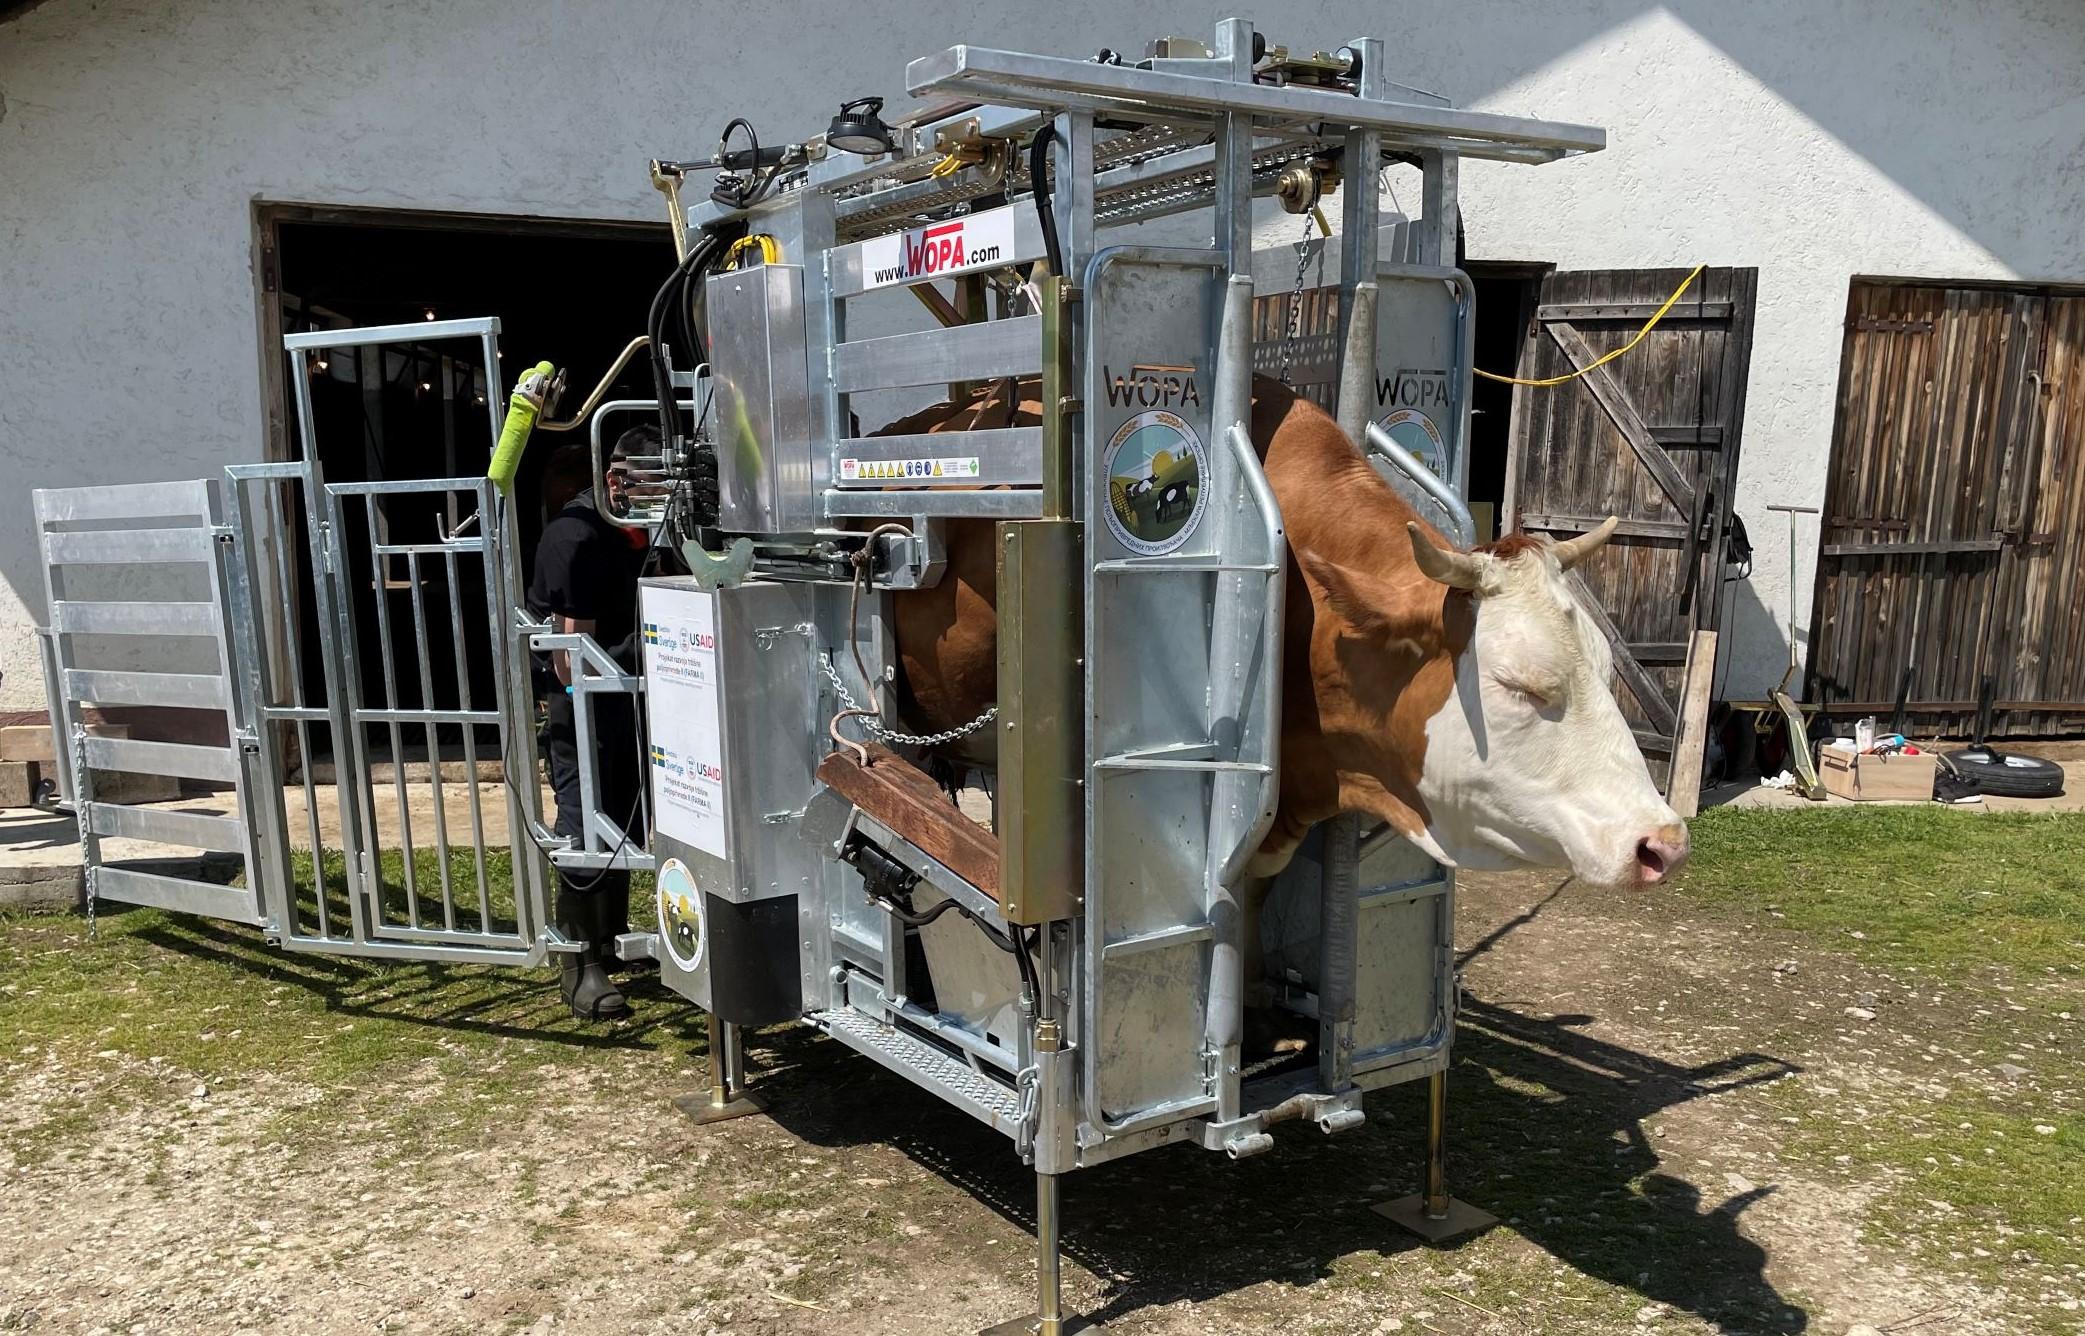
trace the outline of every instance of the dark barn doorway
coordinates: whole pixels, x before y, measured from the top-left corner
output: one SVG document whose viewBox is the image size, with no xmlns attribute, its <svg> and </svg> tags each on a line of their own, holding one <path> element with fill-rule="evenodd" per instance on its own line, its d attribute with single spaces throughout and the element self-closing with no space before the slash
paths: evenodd
<svg viewBox="0 0 2085 1336">
<path fill-rule="evenodd" d="M 1519 362 L 1523 343 L 1532 335 L 1541 281 L 1554 267 L 1544 263 L 1467 261 L 1462 267 L 1470 276 L 1476 289 L 1476 317 L 1473 330 L 1473 363 L 1475 368 L 1511 376 Z M 1497 538 L 1502 519 L 1512 433 L 1513 387 L 1480 376 L 1473 378 L 1468 496 L 1480 543 Z"/>
<path fill-rule="evenodd" d="M 311 385 L 318 460 L 329 483 L 482 476 L 490 460 L 489 407 L 503 406 L 520 369 L 545 359 L 570 372 L 564 411 L 570 412 L 629 340 L 642 332 L 652 295 L 676 262 L 665 226 L 419 214 L 265 205 L 257 211 L 263 340 L 273 459 L 302 457 L 288 377 L 304 376 Z M 410 323 L 486 316 L 500 319 L 500 366 L 487 373 L 475 340 L 442 339 L 382 348 L 287 355 L 280 336 L 306 330 Z M 525 570 L 545 517 L 539 483 L 545 463 L 559 446 L 586 438 L 578 433 L 533 439 L 513 491 Z M 390 600 L 392 617 L 409 616 L 398 571 L 354 581 L 357 643 L 378 644 L 377 598 Z M 461 520 L 434 507 L 383 509 L 386 543 L 436 543 L 439 526 Z M 487 654 L 437 653 L 435 694 L 449 697 L 464 674 L 481 698 L 489 698 L 495 666 Z M 619 378 L 610 398 L 650 396 L 649 373 L 640 359 Z M 307 572 L 299 592 L 298 633 L 308 650 L 316 610 Z M 349 552 L 365 550 L 369 538 L 357 508 L 343 511 L 343 542 Z M 359 662 L 365 699 L 382 699 L 385 688 L 375 654 Z M 322 699 L 319 655 L 299 655 L 309 699 Z M 486 638 L 482 600 L 467 600 L 466 637 Z M 408 675 L 395 683 L 403 706 L 419 706 L 419 685 Z"/>
</svg>

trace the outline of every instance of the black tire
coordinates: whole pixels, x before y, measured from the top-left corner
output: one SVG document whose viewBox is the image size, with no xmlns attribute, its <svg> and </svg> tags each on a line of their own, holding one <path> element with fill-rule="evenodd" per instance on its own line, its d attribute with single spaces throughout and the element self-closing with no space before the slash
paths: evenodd
<svg viewBox="0 0 2085 1336">
<path fill-rule="evenodd" d="M 1993 796 L 2043 798 L 2059 796 L 2064 790 L 2064 771 L 2060 765 L 2043 759 L 2001 752 L 1990 747 L 1973 747 L 1948 753 L 1946 759 L 1960 774 L 1974 782 L 1982 793 Z"/>
</svg>

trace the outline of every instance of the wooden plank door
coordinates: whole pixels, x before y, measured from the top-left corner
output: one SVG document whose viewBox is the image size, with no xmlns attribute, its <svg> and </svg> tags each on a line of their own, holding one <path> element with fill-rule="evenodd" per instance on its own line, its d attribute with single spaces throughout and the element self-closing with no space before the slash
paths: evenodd
<svg viewBox="0 0 2085 1336">
<path fill-rule="evenodd" d="M 2019 469 L 2025 491 L 2006 528 L 2020 616 L 2004 621 L 2010 638 L 1997 648 L 2004 657 L 1993 670 L 2010 689 L 2000 695 L 2008 705 L 1997 732 L 2041 736 L 2085 732 L 2085 319 L 2085 295 L 2049 296 L 2043 311 L 2037 370 L 2026 376 L 2026 398 L 2020 413 L 2027 440 L 2026 463 Z"/>
<path fill-rule="evenodd" d="M 1656 328 L 1626 355 L 1553 388 L 1515 386 L 1505 508 L 1508 526 L 1565 538 L 1595 527 L 1611 513 L 1622 520 L 1614 541 L 1573 574 L 1580 594 L 1613 646 L 1621 705 L 1661 784 L 1677 734 L 1687 650 L 1695 630 L 1719 630 L 1725 592 L 1724 550 L 1741 439 L 1757 279 L 1752 267 L 1705 270 Z M 1688 269 L 1564 272 L 1548 275 L 1522 345 L 1517 376 L 1539 380 L 1580 370 L 1631 339 L 1686 276 Z"/>
<path fill-rule="evenodd" d="M 1851 290 L 1813 604 L 1807 695 L 1839 713 L 1889 715 L 1901 693 L 1912 730 L 1958 734 L 1972 728 L 1982 681 L 1990 675 L 2002 709 L 2061 698 L 2044 669 L 2068 660 L 2043 649 L 2044 621 L 2066 622 L 2076 582 L 2059 574 L 2077 567 L 2077 543 L 2059 527 L 2075 510 L 2075 421 L 2066 447 L 2062 424 L 2079 413 L 2075 351 L 2051 379 L 2042 372 L 2051 301 L 2026 291 L 1856 281 Z M 2076 348 L 2079 313 L 2076 300 L 2061 302 L 2065 346 Z M 2064 401 L 2045 413 L 2043 389 L 2061 385 Z"/>
</svg>

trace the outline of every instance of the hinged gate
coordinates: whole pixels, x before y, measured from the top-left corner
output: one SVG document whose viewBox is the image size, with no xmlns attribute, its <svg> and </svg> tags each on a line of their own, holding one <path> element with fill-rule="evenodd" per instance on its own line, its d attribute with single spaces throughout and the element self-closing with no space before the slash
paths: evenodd
<svg viewBox="0 0 2085 1336">
<path fill-rule="evenodd" d="M 497 489 L 483 478 L 325 483 L 319 467 L 307 376 L 295 377 L 304 461 L 227 467 L 222 487 L 203 481 L 38 491 L 35 502 L 49 590 L 54 709 L 70 750 L 90 891 L 93 896 L 257 924 L 288 949 L 459 961 L 538 964 L 550 946 L 526 643 L 513 615 L 521 595 L 511 515 Z M 161 706 L 222 715 L 223 746 L 90 737 L 85 716 L 93 706 Z M 230 785 L 231 814 L 172 811 L 96 801 L 96 774 L 130 770 Z M 221 885 L 103 859 L 104 835 L 240 856 L 242 885 Z M 470 336 L 496 368 L 496 320 L 291 335 L 290 352 Z M 325 796 L 316 767 L 330 752 L 334 792 Z M 298 625 L 307 590 L 313 623 Z"/>
</svg>

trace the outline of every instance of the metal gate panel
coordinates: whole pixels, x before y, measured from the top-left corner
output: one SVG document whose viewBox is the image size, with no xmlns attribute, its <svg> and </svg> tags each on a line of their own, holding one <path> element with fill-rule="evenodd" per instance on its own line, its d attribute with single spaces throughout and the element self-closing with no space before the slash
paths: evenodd
<svg viewBox="0 0 2085 1336">
<path fill-rule="evenodd" d="M 252 809 L 239 747 L 250 737 L 250 702 L 231 666 L 230 636 L 238 620 L 236 598 L 226 594 L 234 563 L 229 530 L 217 523 L 217 502 L 207 481 L 40 490 L 33 495 L 49 612 L 46 665 L 69 791 L 78 818 L 88 899 L 109 899 L 254 924 L 263 922 L 255 846 L 246 817 Z M 217 714 L 225 742 L 217 745 L 89 736 L 84 715 L 89 706 L 155 705 Z M 140 773 L 230 786 L 235 802 L 234 814 L 175 813 L 102 801 L 97 797 L 98 773 Z M 200 851 L 237 853 L 243 862 L 244 885 L 230 886 L 104 859 L 102 839 L 118 837 Z"/>
<path fill-rule="evenodd" d="M 1088 713 L 1087 864 L 1082 1003 L 1086 1011 L 1083 1089 L 1086 1122 L 1102 1136 L 1214 1109 L 1225 1074 L 1207 1045 L 1217 898 L 1242 861 L 1240 846 L 1272 795 L 1282 553 L 1279 520 L 1249 441 L 1212 420 L 1219 368 L 1224 266 L 1211 252 L 1124 248 L 1100 253 L 1088 269 L 1085 364 Z"/>
<path fill-rule="evenodd" d="M 1384 263 L 1377 268 L 1377 330 L 1372 422 L 1459 497 L 1466 491 L 1473 356 L 1474 287 L 1468 276 L 1455 268 Z M 1377 458 L 1372 464 L 1420 514 L 1460 541 L 1468 543 L 1466 510 L 1446 505 L 1403 470 Z"/>
</svg>

